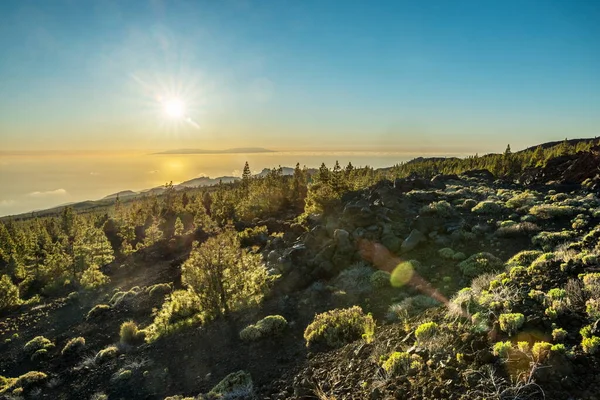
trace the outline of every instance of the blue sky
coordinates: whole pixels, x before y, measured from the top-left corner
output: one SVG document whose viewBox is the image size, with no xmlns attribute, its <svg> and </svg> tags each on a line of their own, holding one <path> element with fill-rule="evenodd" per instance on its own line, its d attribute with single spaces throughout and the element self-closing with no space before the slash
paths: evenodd
<svg viewBox="0 0 600 400">
<path fill-rule="evenodd" d="M 0 147 L 8 150 L 97 149 L 111 150 L 198 147 L 212 148 L 258 146 L 280 149 L 369 149 L 438 148 L 501 151 L 509 143 L 516 149 L 549 140 L 599 136 L 600 116 L 600 1 L 552 1 L 286 1 L 25 1 L 0 1 Z M 166 117 L 158 97 L 180 97 L 186 104 L 186 121 Z"/>
</svg>

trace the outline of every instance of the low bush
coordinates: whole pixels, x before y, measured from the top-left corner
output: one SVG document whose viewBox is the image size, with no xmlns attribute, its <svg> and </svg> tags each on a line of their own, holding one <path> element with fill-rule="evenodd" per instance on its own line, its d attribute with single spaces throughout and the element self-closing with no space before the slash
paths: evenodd
<svg viewBox="0 0 600 400">
<path fill-rule="evenodd" d="M 391 321 L 403 320 L 409 317 L 420 314 L 425 310 L 434 307 L 438 307 L 441 303 L 429 296 L 423 295 L 419 295 L 411 297 L 405 299 L 399 303 L 393 304 L 389 307 L 387 316 Z"/>
<path fill-rule="evenodd" d="M 589 315 L 587 316 L 593 320 L 597 320 L 600 319 L 600 300 L 598 299 L 588 299 L 586 303 L 586 313 Z"/>
<path fill-rule="evenodd" d="M 596 354 L 600 348 L 600 337 L 594 336 L 590 336 L 592 337 L 585 337 L 583 338 L 581 343 L 583 351 L 589 354 Z"/>
<path fill-rule="evenodd" d="M 137 345 L 143 343 L 145 338 L 145 333 L 143 330 L 139 330 L 137 324 L 132 321 L 127 321 L 122 324 L 120 328 L 120 342 L 127 345 Z"/>
<path fill-rule="evenodd" d="M 19 289 L 12 281 L 8 275 L 3 275 L 0 279 L 0 312 L 12 308 L 22 303 L 19 296 Z"/>
<path fill-rule="evenodd" d="M 535 361 L 540 362 L 541 362 L 546 359 L 550 352 L 553 345 L 547 342 L 541 341 L 539 342 L 535 342 L 532 347 L 531 352 L 533 357 Z"/>
<path fill-rule="evenodd" d="M 146 335 L 146 340 L 153 341 L 164 335 L 167 335 L 180 330 L 186 326 L 190 326 L 198 322 L 202 321 L 201 307 L 199 299 L 192 291 L 184 290 L 178 290 L 173 292 L 167 298 L 160 309 L 156 313 L 153 323 L 145 329 Z"/>
<path fill-rule="evenodd" d="M 509 237 L 524 236 L 539 232 L 541 227 L 533 223 L 529 222 L 520 222 L 507 226 L 503 226 L 496 230 L 495 235 L 501 237 Z"/>
<path fill-rule="evenodd" d="M 497 271 L 503 268 L 504 262 L 490 253 L 484 252 L 474 254 L 465 260 L 459 263 L 458 265 L 464 275 L 472 278 L 485 273 Z"/>
<path fill-rule="evenodd" d="M 583 288 L 586 293 L 590 296 L 594 298 L 600 298 L 600 272 L 594 272 L 592 273 L 587 273 L 580 276 L 583 282 Z"/>
<path fill-rule="evenodd" d="M 439 331 L 439 327 L 437 323 L 433 322 L 427 322 L 420 325 L 415 331 L 415 336 L 418 342 L 426 342 L 432 340 Z"/>
<path fill-rule="evenodd" d="M 449 217 L 455 214 L 454 208 L 446 201 L 442 200 L 442 201 L 433 202 L 421 208 L 421 214 L 435 214 L 441 217 Z"/>
<path fill-rule="evenodd" d="M 370 277 L 370 282 L 372 287 L 376 289 L 381 289 L 391 287 L 391 275 L 389 272 L 378 270 L 373 273 Z"/>
<path fill-rule="evenodd" d="M 288 324 L 284 317 L 277 315 L 271 315 L 262 319 L 255 324 L 248 326 L 241 331 L 239 335 L 242 340 L 247 341 L 254 341 L 265 337 L 269 337 L 281 335 L 286 328 Z"/>
<path fill-rule="evenodd" d="M 562 328 L 557 328 L 552 331 L 552 336 L 554 341 L 557 342 L 561 342 L 565 340 L 568 334 L 566 330 Z"/>
<path fill-rule="evenodd" d="M 520 252 L 516 254 L 508 260 L 506 264 L 509 266 L 528 266 L 538 257 L 544 253 L 538 250 L 526 250 Z"/>
<path fill-rule="evenodd" d="M 509 356 L 512 349 L 512 344 L 509 340 L 504 342 L 497 342 L 493 347 L 493 354 L 501 358 L 507 359 Z"/>
<path fill-rule="evenodd" d="M 471 209 L 472 212 L 478 214 L 484 214 L 488 215 L 495 214 L 501 214 L 505 209 L 503 205 L 499 203 L 492 201 L 487 200 L 479 203 Z"/>
<path fill-rule="evenodd" d="M 542 204 L 538 205 L 534 205 L 529 211 L 530 214 L 543 219 L 551 219 L 564 217 L 568 217 L 572 216 L 575 212 L 574 208 L 570 206 L 566 206 L 549 204 Z"/>
<path fill-rule="evenodd" d="M 43 336 L 37 336 L 25 344 L 24 351 L 30 355 L 35 353 L 40 350 L 44 350 L 48 351 L 56 346 L 48 339 Z"/>
<path fill-rule="evenodd" d="M 423 360 L 419 355 L 415 354 L 411 354 L 404 352 L 394 352 L 386 359 L 382 359 L 381 367 L 385 370 L 389 377 L 390 376 L 399 375 L 408 373 L 410 369 L 419 369 L 423 364 Z"/>
<path fill-rule="evenodd" d="M 443 248 L 439 250 L 438 251 L 438 255 L 443 258 L 448 259 L 453 259 L 453 258 L 455 254 L 454 250 L 450 248 Z"/>
<path fill-rule="evenodd" d="M 515 333 L 516 333 L 519 328 L 521 328 L 524 322 L 524 315 L 520 313 L 507 313 L 505 314 L 500 314 L 499 319 L 500 329 L 505 332 L 510 336 Z"/>
<path fill-rule="evenodd" d="M 100 364 L 101 363 L 105 362 L 117 357 L 119 350 L 116 346 L 110 346 L 101 350 L 96 354 L 95 358 L 95 362 Z"/>
<path fill-rule="evenodd" d="M 85 339 L 82 337 L 77 337 L 69 340 L 63 348 L 61 352 L 62 356 L 69 356 L 77 354 L 81 352 L 85 347 Z"/>
<path fill-rule="evenodd" d="M 107 315 L 111 307 L 109 305 L 105 304 L 99 304 L 95 306 L 87 313 L 86 320 L 90 320 L 96 318 Z"/>
<path fill-rule="evenodd" d="M 304 337 L 306 341 L 307 347 L 319 344 L 323 344 L 333 348 L 342 346 L 360 338 L 370 330 L 370 326 L 374 325 L 374 321 L 371 315 L 365 315 L 359 306 L 355 306 L 347 309 L 339 309 L 333 310 L 317 315 L 313 321 L 306 329 L 304 333 Z"/>
<path fill-rule="evenodd" d="M 172 291 L 172 288 L 170 284 L 166 283 L 159 283 L 161 284 L 156 284 L 148 287 L 144 290 L 149 294 L 150 297 L 155 297 L 164 296 L 168 294 Z"/>
</svg>

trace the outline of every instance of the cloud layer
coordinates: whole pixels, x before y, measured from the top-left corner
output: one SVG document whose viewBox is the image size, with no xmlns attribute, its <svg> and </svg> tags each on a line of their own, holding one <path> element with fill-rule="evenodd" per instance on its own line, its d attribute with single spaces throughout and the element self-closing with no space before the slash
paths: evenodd
<svg viewBox="0 0 600 400">
<path fill-rule="evenodd" d="M 45 197 L 60 196 L 64 196 L 68 194 L 66 190 L 61 188 L 58 189 L 49 191 L 35 191 L 28 194 L 28 196 L 33 197 Z"/>
</svg>

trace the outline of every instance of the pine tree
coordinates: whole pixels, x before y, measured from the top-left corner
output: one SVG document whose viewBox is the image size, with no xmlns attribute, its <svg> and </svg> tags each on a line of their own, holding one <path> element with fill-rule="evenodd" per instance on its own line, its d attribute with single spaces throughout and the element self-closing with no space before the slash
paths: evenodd
<svg viewBox="0 0 600 400">
<path fill-rule="evenodd" d="M 144 247 L 148 247 L 154 244 L 163 238 L 163 232 L 160 230 L 158 218 L 153 218 L 151 225 L 145 230 L 145 237 L 143 243 Z"/>
<path fill-rule="evenodd" d="M 330 182 L 330 172 L 328 168 L 326 167 L 325 163 L 322 163 L 315 177 L 315 181 L 324 184 L 329 184 Z"/>
<path fill-rule="evenodd" d="M 180 236 L 183 234 L 184 230 L 184 226 L 180 218 L 181 217 L 177 217 L 175 224 L 174 235 L 176 236 Z"/>
</svg>

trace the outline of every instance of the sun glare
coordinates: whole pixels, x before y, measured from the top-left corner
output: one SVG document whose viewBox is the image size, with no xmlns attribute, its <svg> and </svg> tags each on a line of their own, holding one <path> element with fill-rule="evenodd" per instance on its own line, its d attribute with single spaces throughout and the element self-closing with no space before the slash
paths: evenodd
<svg viewBox="0 0 600 400">
<path fill-rule="evenodd" d="M 183 118 L 185 115 L 185 104 L 180 99 L 176 98 L 171 98 L 164 102 L 163 104 L 166 115 L 172 118 Z"/>
</svg>

